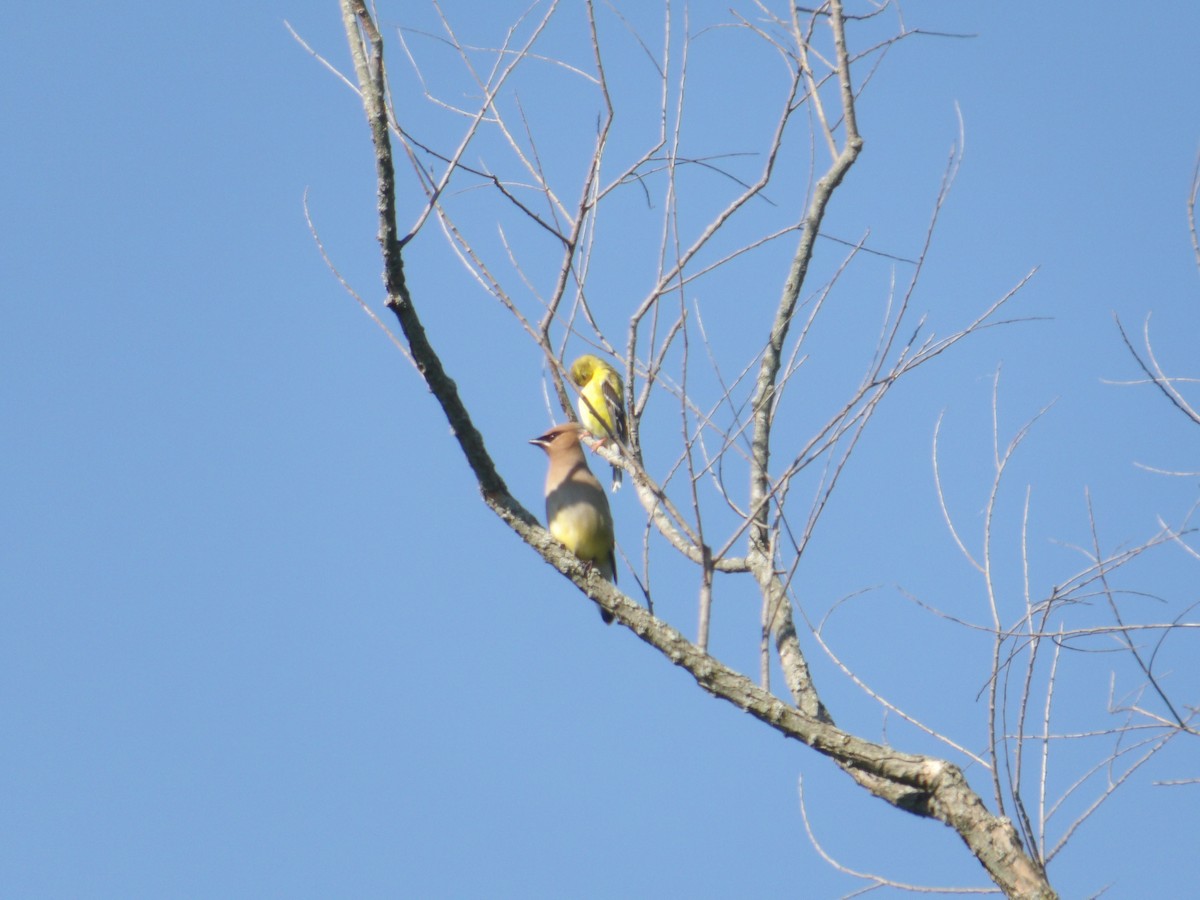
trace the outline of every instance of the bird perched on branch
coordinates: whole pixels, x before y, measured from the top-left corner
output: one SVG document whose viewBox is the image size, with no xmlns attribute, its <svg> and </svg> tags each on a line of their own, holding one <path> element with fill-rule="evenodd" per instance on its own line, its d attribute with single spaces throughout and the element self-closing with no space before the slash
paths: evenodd
<svg viewBox="0 0 1200 900">
<path fill-rule="evenodd" d="M 620 445 L 628 441 L 627 424 L 623 400 L 624 387 L 621 377 L 614 368 L 596 356 L 588 354 L 579 357 L 571 364 L 570 377 L 580 389 L 578 408 L 581 423 L 591 434 L 602 442 L 615 439 Z M 615 492 L 621 485 L 623 472 L 618 466 L 612 466 L 612 488 Z"/>
<path fill-rule="evenodd" d="M 549 463 L 545 487 L 547 527 L 553 537 L 563 544 L 582 561 L 593 564 L 606 579 L 616 583 L 613 521 L 609 504 L 602 486 L 590 470 L 580 443 L 581 425 L 566 423 L 552 428 L 541 436 L 529 441 L 546 451 Z M 614 617 L 606 610 L 600 609 L 605 623 L 611 623 Z"/>
</svg>

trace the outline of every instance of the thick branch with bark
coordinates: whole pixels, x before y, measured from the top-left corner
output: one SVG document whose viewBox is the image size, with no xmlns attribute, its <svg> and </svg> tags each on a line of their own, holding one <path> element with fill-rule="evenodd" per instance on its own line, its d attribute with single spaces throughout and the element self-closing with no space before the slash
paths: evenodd
<svg viewBox="0 0 1200 900">
<path fill-rule="evenodd" d="M 487 505 L 531 547 L 644 642 L 687 671 L 704 690 L 741 708 L 768 726 L 834 760 L 875 795 L 906 811 L 952 826 L 999 887 L 1011 897 L 1049 898 L 1055 896 L 1036 862 L 1026 853 L 1011 822 L 991 815 L 956 766 L 940 759 L 903 753 L 837 729 L 813 686 L 795 630 L 786 589 L 774 567 L 777 527 L 772 524 L 774 498 L 769 473 L 771 424 L 784 344 L 804 282 L 820 225 L 833 193 L 849 171 L 863 144 L 857 130 L 841 3 L 834 0 L 825 11 L 834 35 L 843 140 L 829 169 L 816 184 L 758 375 L 753 404 L 751 524 L 747 562 L 759 584 L 795 706 L 787 703 L 715 659 L 626 596 L 558 544 L 509 493 L 452 381 L 426 334 L 406 284 L 396 212 L 396 196 L 382 39 L 363 0 L 341 0 L 344 23 L 375 150 L 378 187 L 379 239 L 383 255 L 387 304 L 396 316 L 417 367 L 446 415 Z"/>
</svg>

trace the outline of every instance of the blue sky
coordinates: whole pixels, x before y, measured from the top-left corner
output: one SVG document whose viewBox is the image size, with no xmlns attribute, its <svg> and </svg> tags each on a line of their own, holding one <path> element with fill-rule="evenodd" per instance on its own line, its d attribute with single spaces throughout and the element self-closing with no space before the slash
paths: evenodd
<svg viewBox="0 0 1200 900">
<path fill-rule="evenodd" d="M 371 149 L 358 100 L 289 36 L 284 20 L 343 71 L 348 59 L 336 2 L 64 4 L 5 23 L 0 83 L 6 112 L 0 402 L 6 454 L 0 473 L 0 710 L 0 893 L 11 896 L 750 896 L 779 891 L 834 898 L 860 886 L 819 859 L 803 829 L 797 780 L 819 841 L 846 866 L 909 882 L 982 887 L 983 873 L 949 829 L 890 810 L 820 759 L 708 695 L 621 628 L 603 628 L 592 607 L 486 512 L 439 410 L 415 373 L 330 276 L 306 228 L 304 194 L 330 256 L 363 297 L 381 306 Z M 1140 17 L 1121 7 L 907 2 L 907 24 L 975 38 L 911 38 L 890 52 L 859 106 L 866 150 L 831 211 L 827 232 L 907 256 L 918 248 L 962 113 L 966 150 L 915 303 L 945 335 L 1039 266 L 1011 314 L 1045 319 L 987 333 L 911 378 L 880 411 L 796 575 L 809 614 L 821 617 L 847 595 L 824 635 L 853 669 L 910 711 L 978 748 L 988 645 L 916 610 L 907 594 L 974 621 L 986 613 L 979 584 L 940 521 L 929 457 L 934 425 L 943 412 L 941 456 L 950 512 L 976 542 L 990 480 L 990 396 L 998 366 L 1002 439 L 1053 401 L 1014 463 L 1001 500 L 1000 578 L 1010 601 L 1020 579 L 1015 523 L 1030 484 L 1032 577 L 1044 588 L 1083 566 L 1071 545 L 1088 544 L 1087 488 L 1106 548 L 1136 543 L 1185 516 L 1196 498 L 1195 480 L 1154 475 L 1134 464 L 1195 472 L 1196 431 L 1152 389 L 1109 384 L 1139 377 L 1113 326 L 1114 312 L 1135 333 L 1151 312 L 1155 351 L 1171 374 L 1194 375 L 1199 280 L 1184 209 L 1200 139 L 1195 52 L 1200 9 Z M 417 304 L 514 495 L 540 514 L 543 459 L 525 443 L 547 425 L 538 351 L 457 265 L 432 226 L 411 244 L 407 271 Z M 1062 896 L 1181 896 L 1198 876 L 1196 787 L 1151 782 L 1196 777 L 1195 749 L 1180 738 L 1096 813 L 1050 870 Z M 867 259 L 848 276 L 812 371 L 830 372 L 874 334 L 893 264 Z M 1179 551 L 1162 550 L 1122 576 L 1122 586 L 1162 599 L 1131 600 L 1130 614 L 1160 622 L 1195 602 L 1196 565 Z M 768 316 L 784 273 L 770 269 L 696 294 L 708 325 L 731 340 Z M 910 751 L 937 749 L 881 714 L 806 638 L 825 699 L 841 724 Z M 1105 727 L 1111 655 L 1078 653 L 1066 661 L 1056 721 L 1064 729 Z M 759 97 L 747 90 L 698 106 L 687 136 L 706 152 L 752 151 Z M 718 592 L 712 652 L 753 673 L 757 606 L 741 586 Z M 618 240 L 597 254 L 597 313 L 616 336 L 642 273 Z M 397 25 L 433 28 L 429 7 L 381 9 L 399 104 L 432 135 L 453 135 L 413 92 L 394 38 Z M 696 90 L 770 65 L 711 34 L 694 45 Z M 663 553 L 656 611 L 691 633 L 696 577 Z M 547 112 L 546 153 L 561 160 L 591 139 L 594 107 Z M 490 44 L 523 4 L 446 4 L 471 41 Z M 1199 673 L 1189 631 L 1166 642 L 1159 663 L 1184 702 L 1195 702 Z M 636 560 L 643 524 L 631 490 L 614 499 L 619 542 Z M 671 460 L 672 405 L 664 402 L 646 453 L 652 467 Z M 829 399 L 816 376 L 794 383 L 797 428 Z M 1069 745 L 1051 782 L 1061 791 L 1097 753 Z M 423 44 L 430 76 L 449 93 L 460 84 L 435 47 Z M 615 37 L 613 71 L 635 80 L 641 58 Z M 561 103 L 557 81 L 529 83 L 530 108 Z M 487 243 L 495 225 L 461 196 L 465 217 Z M 695 22 L 724 17 L 725 4 L 697 3 Z M 830 241 L 816 263 L 826 273 L 845 252 Z M 573 168 L 563 162 L 564 197 L 574 202 Z"/>
</svg>

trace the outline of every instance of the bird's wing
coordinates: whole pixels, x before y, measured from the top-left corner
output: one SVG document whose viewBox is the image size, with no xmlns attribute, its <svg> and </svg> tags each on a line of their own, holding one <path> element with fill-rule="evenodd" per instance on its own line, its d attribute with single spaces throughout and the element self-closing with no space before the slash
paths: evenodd
<svg viewBox="0 0 1200 900">
<path fill-rule="evenodd" d="M 623 443 L 627 440 L 627 424 L 623 400 L 621 396 L 620 381 L 618 377 L 605 377 L 601 389 L 612 424 L 613 435 Z"/>
</svg>

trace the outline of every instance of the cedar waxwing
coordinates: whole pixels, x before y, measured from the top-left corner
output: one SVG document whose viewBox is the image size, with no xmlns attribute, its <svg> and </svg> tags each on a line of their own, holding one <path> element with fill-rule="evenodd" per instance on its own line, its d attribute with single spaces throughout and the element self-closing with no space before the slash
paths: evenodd
<svg viewBox="0 0 1200 900">
<path fill-rule="evenodd" d="M 547 527 L 553 537 L 564 545 L 580 559 L 594 565 L 604 577 L 616 584 L 613 521 L 608 501 L 602 486 L 590 470 L 580 443 L 581 426 L 573 422 L 554 426 L 541 436 L 529 442 L 544 449 L 548 457 L 548 469 L 545 487 Z M 601 608 L 601 616 L 607 624 L 613 621 L 612 614 Z"/>
<path fill-rule="evenodd" d="M 614 438 L 622 444 L 627 443 L 628 437 L 623 395 L 624 391 L 623 381 L 617 371 L 604 361 L 594 355 L 583 355 L 574 361 L 570 370 L 570 378 L 581 389 L 578 401 L 578 409 L 581 423 L 594 436 L 602 442 Z M 622 469 L 612 466 L 612 488 L 615 492 L 622 483 Z"/>
</svg>

